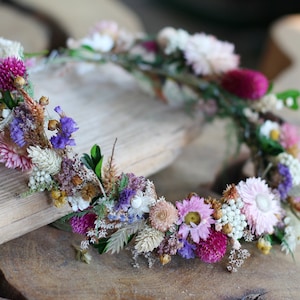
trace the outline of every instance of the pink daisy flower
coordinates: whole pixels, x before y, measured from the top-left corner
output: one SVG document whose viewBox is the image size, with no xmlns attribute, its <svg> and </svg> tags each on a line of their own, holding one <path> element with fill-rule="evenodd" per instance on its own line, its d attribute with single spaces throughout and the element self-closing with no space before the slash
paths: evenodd
<svg viewBox="0 0 300 300">
<path fill-rule="evenodd" d="M 248 178 L 245 182 L 241 181 L 237 186 L 238 192 L 241 198 L 244 203 L 244 206 L 241 211 L 245 214 L 248 223 L 253 234 L 260 235 L 266 233 L 270 234 L 274 232 L 274 227 L 278 222 L 278 217 L 281 213 L 279 202 L 268 186 L 265 181 L 260 178 Z"/>
<path fill-rule="evenodd" d="M 211 232 L 209 236 L 205 241 L 201 240 L 196 246 L 195 253 L 203 262 L 210 263 L 214 263 L 220 261 L 224 256 L 226 252 L 227 244 L 227 236 L 221 232 L 218 232 L 214 230 L 211 230 Z"/>
<path fill-rule="evenodd" d="M 265 95 L 268 89 L 269 84 L 267 78 L 261 73 L 257 71 L 246 69 L 236 69 L 228 72 L 224 75 L 221 84 L 224 89 L 241 98 L 244 98 L 252 100 L 256 100 L 260 98 Z"/>
<path fill-rule="evenodd" d="M 188 65 L 191 65 L 196 75 L 204 75 L 219 74 L 237 68 L 239 61 L 239 56 L 234 53 L 234 45 L 228 42 L 224 42 L 217 39 L 214 36 L 201 33 L 190 36 L 185 45 L 184 51 L 184 55 Z"/>
<path fill-rule="evenodd" d="M 204 203 L 204 199 L 197 196 L 193 196 L 189 199 L 186 199 L 181 202 L 177 202 L 176 206 L 179 212 L 179 218 L 178 225 L 180 225 L 178 233 L 182 236 L 183 239 L 186 239 L 189 233 L 190 233 L 192 240 L 196 243 L 198 243 L 200 239 L 206 240 L 210 233 L 211 224 L 215 223 L 211 215 L 214 211 L 209 205 Z"/>
<path fill-rule="evenodd" d="M 16 89 L 14 85 L 14 78 L 18 76 L 25 77 L 26 75 L 26 69 L 25 65 L 23 61 L 15 57 L 6 57 L 8 58 L 1 59 L 0 62 L 0 90 L 4 90 L 12 91 Z"/>
<path fill-rule="evenodd" d="M 6 164 L 4 165 L 8 168 L 15 169 L 19 168 L 23 171 L 30 170 L 32 167 L 32 163 L 26 152 L 24 152 L 23 148 L 21 148 L 17 147 L 14 143 L 5 138 L 3 134 L 0 134 L 0 162 Z"/>
<path fill-rule="evenodd" d="M 299 146 L 300 142 L 300 136 L 298 127 L 295 126 L 289 123 L 284 123 L 281 127 L 280 138 L 280 142 L 282 146 L 286 149 L 292 148 L 296 146 L 297 147 Z"/>
</svg>

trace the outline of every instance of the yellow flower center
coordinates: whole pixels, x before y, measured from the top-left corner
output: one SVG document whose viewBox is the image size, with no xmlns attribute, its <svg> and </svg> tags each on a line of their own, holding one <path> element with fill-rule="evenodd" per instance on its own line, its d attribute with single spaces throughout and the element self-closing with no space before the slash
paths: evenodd
<svg viewBox="0 0 300 300">
<path fill-rule="evenodd" d="M 279 130 L 275 129 L 271 130 L 270 134 L 270 138 L 273 140 L 278 141 L 280 136 L 280 134 Z"/>
<path fill-rule="evenodd" d="M 189 225 L 192 223 L 196 225 L 200 224 L 201 220 L 201 217 L 199 213 L 197 212 L 190 212 L 185 216 L 185 220 L 184 218 L 186 224 Z"/>
</svg>

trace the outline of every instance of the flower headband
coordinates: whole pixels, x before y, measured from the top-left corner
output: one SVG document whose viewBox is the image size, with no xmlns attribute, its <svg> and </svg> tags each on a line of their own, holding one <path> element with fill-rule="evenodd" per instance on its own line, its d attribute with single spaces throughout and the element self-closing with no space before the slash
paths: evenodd
<svg viewBox="0 0 300 300">
<path fill-rule="evenodd" d="M 79 129 L 75 121 L 59 105 L 54 109 L 58 119 L 49 119 L 44 112 L 49 100 L 46 96 L 35 101 L 30 80 L 30 61 L 24 58 L 23 48 L 19 43 L 0 39 L 0 160 L 6 167 L 29 172 L 28 189 L 23 196 L 37 192 L 48 192 L 55 206 L 70 205 L 74 211 L 62 219 L 71 225 L 73 232 L 82 234 L 84 238 L 79 249 L 79 257 L 89 263 L 87 249 L 91 244 L 101 253 L 106 252 L 117 253 L 127 245 L 133 253 L 133 266 L 138 267 L 138 256 L 146 257 L 150 267 L 158 259 L 163 265 L 170 262 L 172 256 L 178 255 L 186 259 L 198 258 L 205 263 L 215 263 L 227 256 L 227 269 L 232 272 L 236 271 L 250 255 L 247 249 L 242 247 L 246 242 L 254 242 L 263 253 L 268 254 L 274 243 L 280 243 L 284 252 L 293 254 L 300 236 L 299 225 L 300 195 L 300 165 L 299 156 L 300 136 L 297 128 L 274 113 L 284 106 L 293 109 L 298 109 L 297 99 L 300 94 L 296 89 L 273 94 L 271 85 L 265 76 L 259 72 L 239 67 L 239 56 L 235 54 L 233 45 L 204 33 L 190 34 L 182 29 L 164 28 L 154 37 L 130 34 L 113 22 L 103 21 L 95 25 L 86 37 L 80 40 L 68 39 L 67 48 L 59 50 L 51 63 L 66 63 L 79 61 L 116 64 L 136 77 L 142 88 L 171 105 L 183 107 L 193 114 L 204 113 L 208 121 L 216 117 L 226 117 L 234 121 L 238 142 L 248 145 L 255 169 L 255 176 L 239 182 L 228 184 L 220 197 L 203 197 L 192 192 L 186 198 L 172 203 L 156 193 L 154 183 L 144 177 L 130 173 L 118 172 L 113 155 L 105 161 L 99 145 L 94 145 L 88 154 L 79 155 L 72 150 L 75 143 L 74 134 Z"/>
</svg>

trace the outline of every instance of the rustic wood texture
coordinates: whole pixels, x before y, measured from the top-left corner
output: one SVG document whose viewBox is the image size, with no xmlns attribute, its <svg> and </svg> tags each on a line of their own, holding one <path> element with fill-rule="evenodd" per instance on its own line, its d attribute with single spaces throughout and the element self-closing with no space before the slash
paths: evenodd
<svg viewBox="0 0 300 300">
<path fill-rule="evenodd" d="M 179 257 L 174 257 L 169 264 L 163 266 L 157 263 L 150 270 L 145 259 L 139 257 L 140 269 L 131 267 L 131 252 L 125 250 L 116 255 L 105 254 L 100 256 L 94 249 L 89 249 L 93 259 L 90 265 L 75 260 L 75 253 L 71 243 L 79 243 L 81 238 L 72 234 L 47 226 L 0 246 L 1 257 L 6 258 L 0 260 L 0 267 L 6 276 L 7 281 L 19 291 L 27 299 L 33 300 L 68 299 L 136 299 L 140 300 L 167 299 L 204 299 L 241 299 L 243 295 L 251 293 L 260 293 L 265 295 L 259 299 L 281 300 L 286 299 L 298 299 L 300 291 L 299 280 L 300 269 L 299 264 L 295 264 L 290 256 L 285 256 L 276 246 L 269 255 L 262 255 L 253 245 L 245 244 L 245 248 L 249 249 L 252 255 L 236 273 L 229 273 L 226 269 L 226 258 L 218 264 L 205 264 L 198 260 L 185 260 Z M 295 258 L 299 262 L 300 256 L 298 252 Z"/>
<path fill-rule="evenodd" d="M 146 176 L 154 173 L 172 163 L 179 154 L 182 148 L 197 136 L 201 130 L 202 118 L 192 118 L 179 109 L 171 108 L 142 92 L 133 78 L 123 70 L 111 65 L 105 65 L 95 68 L 84 64 L 61 67 L 50 67 L 34 72 L 31 77 L 35 86 L 37 99 L 43 95 L 50 97 L 50 104 L 46 112 L 51 117 L 57 117 L 53 109 L 56 105 L 60 105 L 67 115 L 72 116 L 77 122 L 80 128 L 75 135 L 77 144 L 76 152 L 80 154 L 87 152 L 96 143 L 100 145 L 106 158 L 110 156 L 115 139 L 117 139 L 114 157 L 121 171 L 130 172 Z M 0 176 L 1 187 L 0 200 L 0 243 L 4 242 L 52 222 L 70 211 L 69 206 L 59 209 L 53 207 L 47 193 L 39 193 L 26 197 L 18 196 L 26 191 L 26 187 L 28 175 L 14 170 L 8 170 L 2 164 Z"/>
</svg>

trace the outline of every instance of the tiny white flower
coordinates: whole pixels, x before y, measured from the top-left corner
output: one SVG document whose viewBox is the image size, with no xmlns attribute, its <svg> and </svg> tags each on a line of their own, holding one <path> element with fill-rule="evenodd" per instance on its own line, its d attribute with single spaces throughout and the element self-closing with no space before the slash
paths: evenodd
<svg viewBox="0 0 300 300">
<path fill-rule="evenodd" d="M 71 206 L 74 212 L 75 211 L 82 210 L 86 209 L 89 205 L 89 201 L 84 200 L 82 197 L 78 196 L 74 196 L 72 197 L 68 197 L 68 201 Z"/>
<path fill-rule="evenodd" d="M 111 50 L 114 46 L 114 41 L 112 37 L 108 35 L 103 35 L 97 32 L 95 32 L 90 36 L 86 37 L 81 40 L 81 44 L 84 45 L 89 46 L 95 50 L 98 51 L 103 52 L 107 52 Z"/>
<path fill-rule="evenodd" d="M 294 103 L 293 98 L 289 97 L 286 99 L 286 105 L 289 107 L 291 107 L 293 104 Z"/>
</svg>

